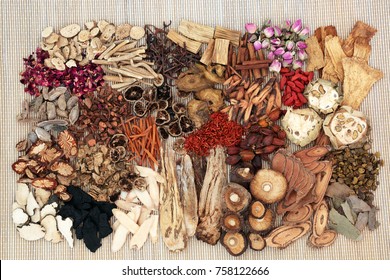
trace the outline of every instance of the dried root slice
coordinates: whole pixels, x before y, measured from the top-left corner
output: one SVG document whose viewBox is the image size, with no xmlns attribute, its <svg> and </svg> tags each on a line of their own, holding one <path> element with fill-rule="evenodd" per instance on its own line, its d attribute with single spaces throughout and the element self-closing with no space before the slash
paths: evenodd
<svg viewBox="0 0 390 280">
<path fill-rule="evenodd" d="M 24 225 L 23 227 L 17 228 L 18 231 L 20 235 L 20 237 L 28 241 L 33 241 L 38 240 L 44 237 L 45 235 L 45 231 L 43 227 L 41 225 L 33 223 L 28 224 L 30 225 Z"/>
<path fill-rule="evenodd" d="M 57 223 L 55 217 L 52 215 L 47 215 L 46 217 L 41 220 L 41 224 L 45 229 L 45 240 L 49 241 L 53 243 L 58 243 L 62 241 L 63 239 L 61 234 L 57 229 Z"/>
<path fill-rule="evenodd" d="M 74 169 L 70 164 L 65 162 L 59 161 L 60 162 L 55 162 L 51 167 L 51 171 L 56 172 L 60 175 L 66 177 L 67 177 L 73 174 L 74 170 Z"/>
<path fill-rule="evenodd" d="M 12 219 L 15 225 L 19 226 L 22 225 L 26 224 L 29 220 L 29 215 L 21 208 L 16 208 L 12 213 Z"/>
<path fill-rule="evenodd" d="M 300 150 L 294 153 L 295 156 L 301 160 L 301 161 L 305 166 L 309 164 L 319 160 L 323 157 L 330 151 L 330 147 L 328 146 L 316 146 L 309 148 L 301 150 Z"/>
<path fill-rule="evenodd" d="M 29 188 L 27 184 L 22 183 L 18 183 L 17 185 L 17 189 L 15 195 L 16 201 L 19 205 L 24 206 L 27 204 L 27 201 L 29 193 Z"/>
<path fill-rule="evenodd" d="M 291 226 L 289 225 L 284 225 L 279 227 L 272 231 L 269 235 L 265 237 L 266 244 L 270 247 L 274 247 L 282 249 L 288 246 L 296 240 L 305 235 L 310 230 L 311 226 L 311 221 L 306 222 Z"/>
<path fill-rule="evenodd" d="M 72 231 L 72 227 L 73 223 L 71 219 L 69 217 L 63 220 L 61 216 L 56 216 L 56 219 L 59 232 L 61 233 L 67 242 L 71 249 L 72 247 L 73 249 L 74 238 L 73 240 Z"/>
<path fill-rule="evenodd" d="M 76 140 L 75 140 L 74 136 L 69 133 L 68 130 L 67 130 L 60 132 L 58 135 L 57 142 L 63 151 L 66 157 L 68 158 L 72 156 L 76 156 L 78 152 Z"/>
<path fill-rule="evenodd" d="M 272 210 L 271 209 L 267 209 L 265 214 L 263 218 L 256 218 L 251 215 L 248 216 L 248 225 L 250 229 L 251 232 L 258 233 L 266 233 L 271 230 L 274 224 L 275 216 Z"/>
<path fill-rule="evenodd" d="M 308 220 L 309 220 L 313 213 L 313 209 L 311 205 L 307 204 L 300 208 L 295 211 L 292 211 L 288 212 L 284 215 L 282 220 L 284 225 L 295 225 L 295 224 L 304 222 Z"/>
<path fill-rule="evenodd" d="M 333 230 L 327 230 L 323 232 L 323 234 L 318 237 L 316 237 L 313 235 L 310 236 L 308 242 L 309 245 L 316 248 L 321 248 L 326 247 L 332 245 L 335 241 L 337 237 L 337 232 Z"/>
<path fill-rule="evenodd" d="M 44 150 L 39 153 L 39 158 L 42 163 L 49 163 L 55 161 L 61 157 L 62 154 L 63 153 L 56 148 L 52 147 Z"/>
<path fill-rule="evenodd" d="M 25 173 L 26 170 L 28 166 L 28 162 L 26 160 L 22 159 L 18 159 L 15 163 L 12 164 L 12 167 L 13 171 L 20 175 Z"/>
<path fill-rule="evenodd" d="M 38 141 L 32 145 L 28 151 L 27 154 L 30 158 L 40 154 L 43 151 L 48 148 L 48 144 L 46 142 Z"/>
<path fill-rule="evenodd" d="M 229 183 L 223 190 L 223 191 L 222 195 L 225 207 L 231 211 L 236 212 L 241 212 L 245 210 L 248 206 L 251 200 L 251 196 L 249 192 L 242 186 L 238 184 L 234 183 Z"/>
<path fill-rule="evenodd" d="M 244 253 L 248 247 L 248 243 L 247 239 L 244 234 L 240 232 L 234 233 L 226 232 L 228 233 L 225 233 L 221 240 L 222 245 L 224 246 L 229 253 L 230 254 L 234 256 L 238 256 Z"/>
<path fill-rule="evenodd" d="M 266 209 L 267 210 L 263 203 L 260 201 L 253 201 L 251 205 L 249 210 L 251 215 L 256 218 L 260 219 L 263 218 L 266 213 Z"/>
<path fill-rule="evenodd" d="M 287 182 L 285 177 L 280 173 L 276 171 L 272 170 L 264 169 L 260 169 L 256 174 L 254 178 L 250 184 L 250 191 L 254 198 L 268 204 L 274 203 L 279 201 L 285 197 L 287 189 Z"/>
<path fill-rule="evenodd" d="M 222 218 L 222 228 L 227 232 L 240 232 L 243 227 L 243 218 L 238 213 L 232 212 L 227 212 Z"/>
<path fill-rule="evenodd" d="M 329 214 L 329 210 L 325 200 L 322 200 L 322 201 L 319 205 L 314 215 L 313 222 L 313 236 L 316 237 L 320 237 L 324 232 L 326 228 L 328 221 Z"/>
<path fill-rule="evenodd" d="M 255 233 L 250 233 L 248 236 L 249 245 L 252 250 L 258 251 L 262 251 L 266 246 L 266 242 L 264 238 L 259 234 Z"/>
<path fill-rule="evenodd" d="M 32 180 L 32 186 L 36 188 L 42 188 L 48 190 L 52 190 L 56 188 L 57 186 L 57 182 L 55 179 L 49 178 L 36 178 Z"/>
</svg>

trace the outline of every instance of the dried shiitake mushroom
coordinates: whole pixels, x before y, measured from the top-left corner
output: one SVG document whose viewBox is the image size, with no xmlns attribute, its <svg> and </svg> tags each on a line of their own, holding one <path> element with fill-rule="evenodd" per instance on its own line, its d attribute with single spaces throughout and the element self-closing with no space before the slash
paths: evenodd
<svg viewBox="0 0 390 280">
<path fill-rule="evenodd" d="M 241 184 L 245 186 L 249 184 L 252 180 L 254 176 L 255 171 L 253 165 L 249 162 L 242 162 L 242 161 L 237 164 L 232 166 L 231 165 L 230 174 L 230 181 L 236 183 Z"/>
<path fill-rule="evenodd" d="M 248 236 L 249 245 L 251 249 L 257 251 L 261 251 L 266 247 L 266 243 L 264 239 L 260 234 L 256 233 L 250 233 Z"/>
<path fill-rule="evenodd" d="M 271 230 L 274 225 L 275 216 L 272 210 L 271 209 L 267 209 L 263 217 L 261 218 L 257 218 L 251 215 L 248 216 L 248 225 L 250 229 L 251 232 L 260 233 L 266 233 Z"/>
<path fill-rule="evenodd" d="M 250 215 L 251 215 L 256 218 L 260 219 L 263 218 L 266 213 L 266 208 L 262 202 L 257 200 L 258 201 L 253 201 L 250 206 L 249 211 Z"/>
<path fill-rule="evenodd" d="M 263 169 L 258 171 L 253 179 L 250 184 L 250 191 L 254 198 L 268 204 L 274 203 L 279 201 L 285 197 L 287 190 L 287 181 L 285 177 L 280 173 L 276 171 L 268 169 Z"/>
<path fill-rule="evenodd" d="M 243 224 L 244 224 L 242 216 L 235 212 L 229 211 L 227 212 L 226 212 L 222 218 L 222 229 L 227 232 L 239 232 L 243 228 Z"/>
<path fill-rule="evenodd" d="M 223 188 L 222 195 L 224 206 L 231 211 L 236 212 L 241 212 L 245 210 L 249 205 L 251 201 L 251 196 L 249 192 L 242 186 L 238 184 L 234 183 L 230 183 L 225 187 Z"/>
<path fill-rule="evenodd" d="M 243 233 L 239 232 L 234 232 L 236 233 L 230 232 L 226 232 L 221 239 L 222 244 L 230 254 L 234 256 L 238 256 L 242 254 L 246 251 L 248 244 L 247 238 L 246 237 Z"/>
</svg>

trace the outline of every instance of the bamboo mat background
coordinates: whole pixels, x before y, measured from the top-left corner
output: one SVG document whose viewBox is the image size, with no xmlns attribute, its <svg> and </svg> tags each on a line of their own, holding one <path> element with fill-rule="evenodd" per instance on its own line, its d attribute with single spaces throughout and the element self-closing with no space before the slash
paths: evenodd
<svg viewBox="0 0 390 280">
<path fill-rule="evenodd" d="M 389 55 L 388 44 L 390 40 L 388 22 L 390 8 L 387 0 L 343 1 L 277 1 L 225 1 L 219 0 L 209 1 L 199 0 L 195 1 L 161 0 L 138 1 L 92 0 L 78 1 L 74 0 L 60 1 L 43 0 L 25 1 L 1 0 L 1 16 L 0 50 L 1 54 L 0 135 L 1 139 L 0 200 L 0 220 L 1 232 L 0 255 L 1 259 L 101 259 L 181 259 L 334 259 L 390 259 L 389 216 L 390 186 L 388 181 L 390 173 L 389 128 Z M 383 71 L 386 76 L 376 84 L 360 109 L 372 119 L 373 151 L 380 151 L 386 163 L 379 178 L 380 184 L 375 197 L 375 203 L 380 209 L 378 216 L 381 226 L 374 232 L 364 231 L 362 242 L 353 242 L 340 236 L 332 247 L 317 250 L 306 245 L 307 236 L 283 250 L 268 248 L 261 252 L 248 251 L 239 258 L 231 257 L 221 245 L 211 246 L 191 238 L 186 250 L 180 253 L 170 253 L 160 240 L 155 246 L 148 242 L 140 251 L 130 250 L 125 246 L 120 252 L 113 254 L 110 249 L 111 237 L 105 238 L 102 247 L 95 253 L 89 252 L 81 241 L 76 240 L 75 249 L 70 249 L 65 242 L 56 245 L 45 241 L 29 242 L 22 240 L 18 235 L 11 219 L 11 205 L 14 199 L 17 176 L 11 169 L 11 164 L 17 159 L 17 153 L 14 147 L 17 142 L 25 137 L 28 131 L 28 125 L 16 123 L 16 114 L 20 112 L 21 102 L 26 96 L 23 92 L 23 87 L 19 82 L 19 72 L 23 69 L 22 58 L 28 56 L 39 45 L 41 29 L 50 25 L 56 29 L 71 23 L 82 24 L 86 21 L 104 19 L 117 24 L 128 22 L 133 25 L 154 24 L 160 26 L 171 19 L 175 28 L 182 18 L 213 26 L 217 25 L 244 30 L 244 24 L 251 21 L 260 24 L 269 17 L 275 23 L 281 24 L 287 18 L 294 20 L 300 18 L 313 30 L 321 25 L 335 25 L 342 38 L 346 37 L 357 20 L 362 20 L 377 28 L 378 32 L 372 41 L 371 65 Z"/>
</svg>

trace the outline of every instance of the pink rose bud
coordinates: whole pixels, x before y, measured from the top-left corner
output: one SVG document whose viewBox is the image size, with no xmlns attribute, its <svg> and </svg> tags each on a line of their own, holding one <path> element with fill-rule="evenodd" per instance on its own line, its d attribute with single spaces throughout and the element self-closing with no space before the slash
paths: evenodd
<svg viewBox="0 0 390 280">
<path fill-rule="evenodd" d="M 284 48 L 281 47 L 277 49 L 274 51 L 274 53 L 277 57 L 278 56 L 283 55 L 285 53 Z"/>
<path fill-rule="evenodd" d="M 306 27 L 302 29 L 299 33 L 299 37 L 302 38 L 307 38 L 307 36 L 309 33 L 310 32 L 309 27 Z"/>
<path fill-rule="evenodd" d="M 303 20 L 299 19 L 292 25 L 292 30 L 296 33 L 298 33 L 302 28 L 302 21 Z"/>
<path fill-rule="evenodd" d="M 246 25 L 245 23 L 245 28 L 247 32 L 251 34 L 255 33 L 257 29 L 257 25 L 253 23 L 247 23 Z"/>
<path fill-rule="evenodd" d="M 272 27 L 269 27 L 265 28 L 263 32 L 264 32 L 264 35 L 268 38 L 272 37 L 274 34 L 274 29 Z"/>
<path fill-rule="evenodd" d="M 288 60 L 293 59 L 293 54 L 290 52 L 286 52 L 282 55 L 283 59 Z"/>
<path fill-rule="evenodd" d="M 283 67 L 287 67 L 291 65 L 293 61 L 292 59 L 285 59 L 284 61 L 283 59 L 282 65 L 283 63 Z"/>
<path fill-rule="evenodd" d="M 281 30 L 278 26 L 274 26 L 274 33 L 275 37 L 280 37 L 282 35 L 282 31 Z"/>
<path fill-rule="evenodd" d="M 255 41 L 253 44 L 253 46 L 256 51 L 261 49 L 262 47 L 262 45 L 260 41 Z"/>
<path fill-rule="evenodd" d="M 302 49 L 298 51 L 298 56 L 299 60 L 302 60 L 303 61 L 307 59 L 307 54 L 304 49 Z"/>
<path fill-rule="evenodd" d="M 290 30 L 292 24 L 291 20 L 286 20 L 284 25 L 285 29 Z"/>
<path fill-rule="evenodd" d="M 294 60 L 293 63 L 293 69 L 296 70 L 296 69 L 304 67 L 303 66 L 303 62 L 299 60 Z"/>
<path fill-rule="evenodd" d="M 289 51 L 293 49 L 295 45 L 293 41 L 290 40 L 286 42 L 286 49 L 289 50 Z"/>
<path fill-rule="evenodd" d="M 275 39 L 271 39 L 270 41 L 272 45 L 279 46 L 281 44 L 281 40 L 278 38 L 273 38 Z"/>
<path fill-rule="evenodd" d="M 262 48 L 262 49 L 266 49 L 270 46 L 270 42 L 269 39 L 264 39 L 261 44 Z"/>
<path fill-rule="evenodd" d="M 268 53 L 267 58 L 267 59 L 272 60 L 276 59 L 275 58 L 275 56 L 273 52 L 272 51 Z"/>
<path fill-rule="evenodd" d="M 269 68 L 270 71 L 273 72 L 278 72 L 276 73 L 280 72 L 281 67 L 281 63 L 277 60 L 274 60 L 271 64 Z"/>
<path fill-rule="evenodd" d="M 300 49 L 306 49 L 307 48 L 307 44 L 303 41 L 298 41 L 296 44 L 297 48 Z"/>
</svg>

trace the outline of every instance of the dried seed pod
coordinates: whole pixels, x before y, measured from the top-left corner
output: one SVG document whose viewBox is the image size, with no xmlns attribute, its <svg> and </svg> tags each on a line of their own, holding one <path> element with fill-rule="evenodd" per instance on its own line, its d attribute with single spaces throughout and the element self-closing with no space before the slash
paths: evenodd
<svg viewBox="0 0 390 280">
<path fill-rule="evenodd" d="M 158 127 L 158 131 L 160 136 L 161 136 L 162 139 L 167 140 L 169 137 L 169 135 L 165 127 Z M 157 119 L 156 122 L 157 124 Z"/>
<path fill-rule="evenodd" d="M 250 233 L 248 236 L 249 245 L 251 249 L 257 251 L 261 251 L 266 247 L 266 243 L 264 239 L 260 234 L 254 233 Z"/>
<path fill-rule="evenodd" d="M 243 233 L 239 232 L 234 233 L 228 232 L 222 236 L 221 241 L 222 244 L 230 254 L 234 256 L 238 256 L 242 254 L 246 251 L 248 244 L 247 238 L 246 237 Z"/>
<path fill-rule="evenodd" d="M 171 122 L 168 126 L 168 132 L 171 136 L 176 137 L 180 136 L 182 133 L 180 125 L 179 120 L 178 120 Z"/>
<path fill-rule="evenodd" d="M 180 103 L 176 102 L 172 104 L 172 108 L 174 112 L 178 115 L 182 115 L 186 113 L 187 112 L 186 105 L 182 103 Z"/>
<path fill-rule="evenodd" d="M 337 237 L 337 232 L 333 230 L 325 230 L 321 235 L 317 237 L 313 235 L 310 236 L 308 240 L 308 244 L 313 247 L 316 248 L 321 248 L 326 247 L 332 245 L 335 241 Z"/>
<path fill-rule="evenodd" d="M 287 190 L 287 182 L 285 177 L 280 173 L 274 170 L 262 169 L 257 172 L 250 184 L 250 190 L 252 195 L 257 199 L 265 203 L 271 204 L 279 201 L 285 197 Z"/>
<path fill-rule="evenodd" d="M 194 129 L 194 124 L 187 116 L 183 115 L 181 115 L 179 120 L 179 124 L 182 132 L 185 133 L 189 133 L 193 131 Z"/>
<path fill-rule="evenodd" d="M 239 155 L 228 155 L 230 156 L 226 157 L 226 161 L 225 159 L 226 164 L 232 165 L 232 166 L 237 164 L 241 159 L 241 156 Z"/>
<path fill-rule="evenodd" d="M 170 122 L 171 118 L 169 112 L 165 110 L 158 110 L 156 116 L 156 123 L 159 127 L 160 126 L 164 125 Z"/>
<path fill-rule="evenodd" d="M 226 151 L 228 155 L 235 155 L 239 154 L 240 150 L 241 151 L 240 147 L 234 146 L 230 146 L 229 148 L 228 146 Z"/>
<path fill-rule="evenodd" d="M 253 151 L 249 150 L 243 150 L 239 153 L 241 157 L 241 159 L 245 162 L 249 162 L 255 157 L 255 153 Z"/>
<path fill-rule="evenodd" d="M 227 211 L 222 218 L 222 229 L 227 232 L 240 232 L 243 227 L 243 223 L 244 225 L 243 219 L 240 215 L 240 214 L 230 211 Z"/>
<path fill-rule="evenodd" d="M 147 106 L 146 102 L 142 99 L 135 101 L 133 105 L 133 111 L 137 117 L 142 117 L 146 114 L 147 110 Z"/>
<path fill-rule="evenodd" d="M 304 222 L 310 219 L 313 213 L 313 209 L 311 205 L 307 204 L 296 210 L 288 212 L 284 215 L 282 220 L 284 225 L 293 225 L 299 223 Z"/>
<path fill-rule="evenodd" d="M 249 192 L 242 186 L 238 184 L 234 183 L 230 183 L 225 187 L 223 189 L 222 194 L 224 205 L 226 208 L 234 212 L 243 212 L 249 205 L 251 201 L 251 196 Z"/>
<path fill-rule="evenodd" d="M 248 216 L 248 225 L 250 229 L 251 232 L 260 233 L 266 233 L 270 231 L 274 225 L 275 215 L 271 209 L 266 209 L 264 216 L 261 218 L 257 218 L 251 215 Z"/>
<path fill-rule="evenodd" d="M 263 203 L 260 201 L 253 201 L 250 206 L 249 211 L 250 215 L 251 215 L 256 218 L 260 219 L 264 217 L 266 213 L 266 209 L 267 210 Z"/>
</svg>

